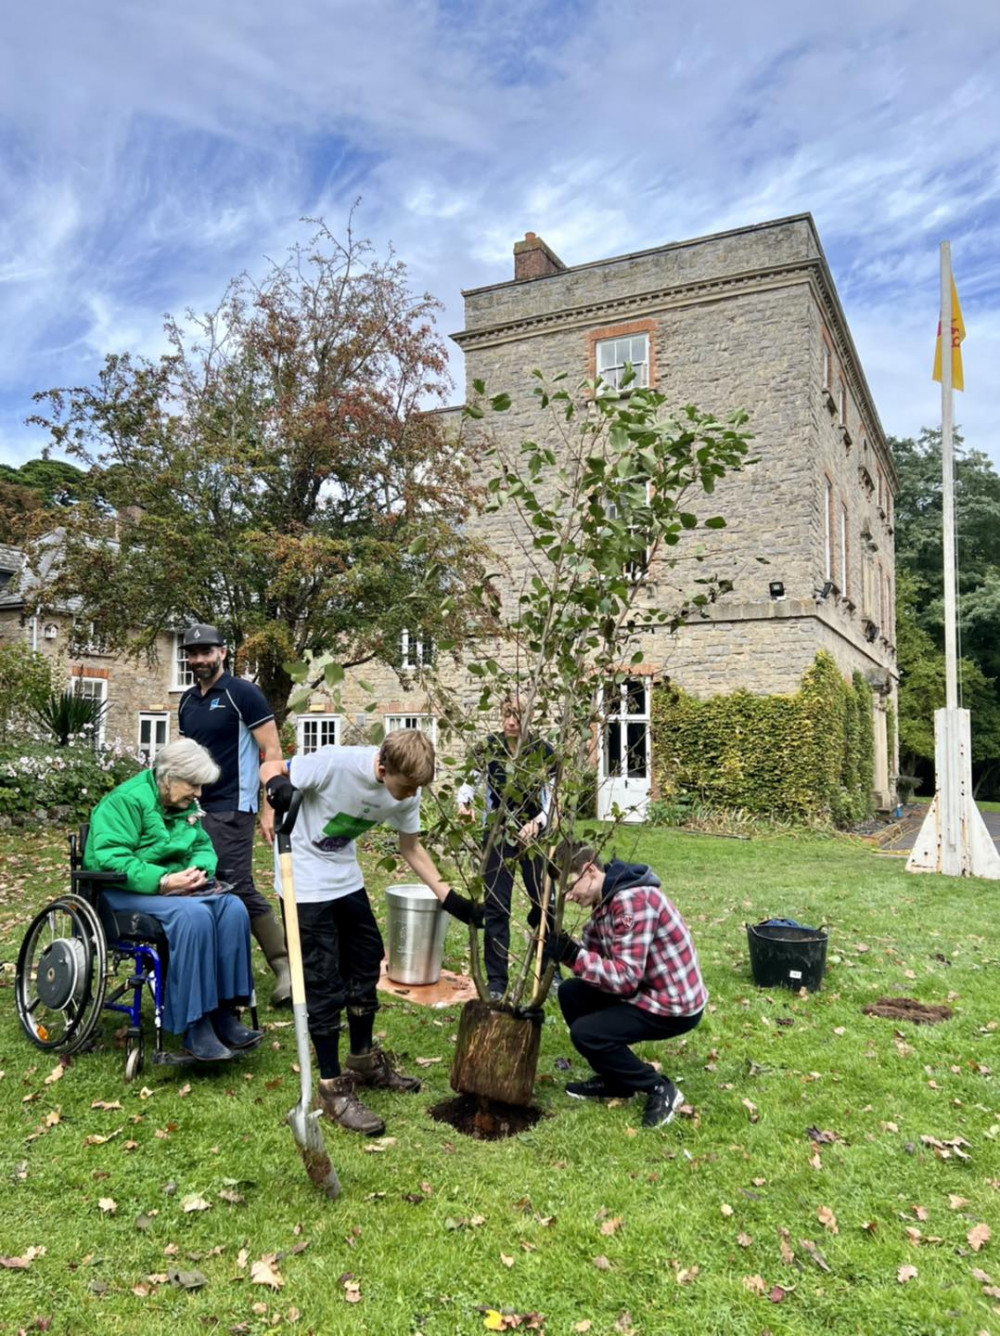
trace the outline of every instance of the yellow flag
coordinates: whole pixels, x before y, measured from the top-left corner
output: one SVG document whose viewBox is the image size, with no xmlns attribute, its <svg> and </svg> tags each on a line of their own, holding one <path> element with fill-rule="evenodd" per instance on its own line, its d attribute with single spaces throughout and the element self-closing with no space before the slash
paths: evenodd
<svg viewBox="0 0 1000 1336">
<path fill-rule="evenodd" d="M 952 385 L 955 390 L 964 390 L 964 381 L 961 344 L 965 337 L 966 330 L 953 277 L 951 283 L 952 307 L 951 324 L 952 344 Z M 933 373 L 933 379 L 939 383 L 942 379 L 942 355 L 941 322 L 939 318 Z"/>
</svg>

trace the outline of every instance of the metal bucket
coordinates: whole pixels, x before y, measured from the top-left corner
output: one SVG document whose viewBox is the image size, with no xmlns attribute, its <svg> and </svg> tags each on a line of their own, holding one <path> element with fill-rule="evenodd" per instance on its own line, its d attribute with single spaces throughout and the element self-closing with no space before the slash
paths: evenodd
<svg viewBox="0 0 1000 1336">
<path fill-rule="evenodd" d="M 387 972 L 390 979 L 397 983 L 413 985 L 433 984 L 438 981 L 441 971 L 444 944 L 449 918 L 432 890 L 422 884 L 390 886 L 386 892 L 388 919 L 388 951 Z"/>
</svg>

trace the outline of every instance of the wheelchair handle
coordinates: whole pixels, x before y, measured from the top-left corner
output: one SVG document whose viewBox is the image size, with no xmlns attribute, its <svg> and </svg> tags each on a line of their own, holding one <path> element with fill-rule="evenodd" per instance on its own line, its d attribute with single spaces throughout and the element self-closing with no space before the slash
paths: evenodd
<svg viewBox="0 0 1000 1336">
<path fill-rule="evenodd" d="M 279 854 L 290 853 L 291 848 L 290 839 L 303 798 L 303 791 L 299 789 L 294 789 L 289 808 L 275 824 L 275 833 Z"/>
</svg>

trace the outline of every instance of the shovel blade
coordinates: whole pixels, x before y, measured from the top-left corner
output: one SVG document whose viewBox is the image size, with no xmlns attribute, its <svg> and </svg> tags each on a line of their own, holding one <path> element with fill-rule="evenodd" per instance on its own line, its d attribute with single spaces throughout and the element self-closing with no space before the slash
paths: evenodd
<svg viewBox="0 0 1000 1336">
<path fill-rule="evenodd" d="M 340 1195 L 341 1187 L 338 1176 L 327 1151 L 324 1139 L 318 1125 L 319 1110 L 308 1110 L 298 1105 L 288 1113 L 287 1120 L 299 1149 L 310 1181 L 323 1192 L 330 1200 L 334 1200 Z"/>
</svg>

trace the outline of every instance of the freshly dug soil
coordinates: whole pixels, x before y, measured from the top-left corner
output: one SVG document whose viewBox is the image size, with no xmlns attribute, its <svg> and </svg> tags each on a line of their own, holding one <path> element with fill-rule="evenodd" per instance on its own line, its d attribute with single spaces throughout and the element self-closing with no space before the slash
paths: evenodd
<svg viewBox="0 0 1000 1336">
<path fill-rule="evenodd" d="M 867 1005 L 863 1009 L 864 1014 L 897 1021 L 907 1021 L 917 1024 L 934 1024 L 951 1019 L 953 1014 L 952 1009 L 944 1004 L 937 1005 L 925 1004 L 911 998 L 903 997 L 881 997 L 877 1003 Z"/>
<path fill-rule="evenodd" d="M 429 1114 L 437 1121 L 447 1123 L 461 1133 L 474 1139 L 492 1141 L 515 1135 L 535 1125 L 543 1115 L 541 1109 L 533 1106 L 510 1105 L 471 1095 L 462 1095 L 430 1107 Z"/>
</svg>

